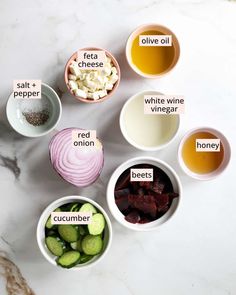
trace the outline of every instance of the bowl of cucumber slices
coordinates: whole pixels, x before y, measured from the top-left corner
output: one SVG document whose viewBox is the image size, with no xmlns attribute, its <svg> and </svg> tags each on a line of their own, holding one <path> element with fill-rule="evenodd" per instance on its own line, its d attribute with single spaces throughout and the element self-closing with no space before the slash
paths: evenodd
<svg viewBox="0 0 236 295">
<path fill-rule="evenodd" d="M 44 257 L 52 264 L 62 268 L 76 270 L 83 269 L 94 265 L 102 259 L 108 251 L 110 247 L 112 239 L 112 229 L 110 219 L 102 207 L 94 201 L 88 198 L 80 196 L 66 196 L 55 201 L 48 206 L 43 212 L 39 220 L 37 228 L 37 240 L 39 248 Z M 60 222 L 55 222 L 55 220 L 60 220 Z"/>
</svg>

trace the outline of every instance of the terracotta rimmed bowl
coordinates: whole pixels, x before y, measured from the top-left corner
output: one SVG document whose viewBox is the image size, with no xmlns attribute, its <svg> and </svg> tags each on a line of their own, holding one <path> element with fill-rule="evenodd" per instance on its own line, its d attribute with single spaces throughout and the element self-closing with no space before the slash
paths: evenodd
<svg viewBox="0 0 236 295">
<path fill-rule="evenodd" d="M 95 103 L 102 102 L 106 100 L 113 95 L 116 90 L 118 87 L 120 82 L 121 74 L 119 65 L 115 57 L 108 51 L 104 49 L 96 47 L 88 47 L 86 48 L 82 48 L 78 50 L 81 51 L 88 50 L 86 51 L 99 50 L 104 51 L 107 57 L 111 58 L 113 64 L 115 68 L 116 66 L 118 78 L 117 82 L 113 85 L 113 89 L 109 91 L 107 95 L 104 97 L 97 100 L 86 99 L 75 95 L 71 89 L 70 88 L 68 82 L 69 82 L 68 77 L 69 73 L 70 75 L 69 68 L 69 67 L 72 61 L 75 61 L 77 56 L 77 52 L 76 52 L 71 56 L 66 64 L 64 74 L 65 83 L 66 83 L 68 89 L 72 96 L 73 96 L 78 100 L 87 103 Z"/>
</svg>

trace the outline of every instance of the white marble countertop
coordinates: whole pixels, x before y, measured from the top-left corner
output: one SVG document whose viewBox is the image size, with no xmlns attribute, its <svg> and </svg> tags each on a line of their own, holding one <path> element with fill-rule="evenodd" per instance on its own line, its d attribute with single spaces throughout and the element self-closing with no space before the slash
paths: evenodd
<svg viewBox="0 0 236 295">
<path fill-rule="evenodd" d="M 0 249 L 5 250 L 19 268 L 36 295 L 58 294 L 109 295 L 138 295 L 149 294 L 172 295 L 217 295 L 236 294 L 236 213 L 235 179 L 236 81 L 236 5 L 233 1 L 167 0 L 118 0 L 87 1 L 31 0 L 20 1 L 12 0 L 0 0 L 0 62 L 1 68 L 0 99 L 0 184 L 1 193 L 0 214 Z M 71 272 L 55 268 L 46 261 L 38 249 L 35 236 L 37 221 L 43 209 L 52 201 L 63 196 L 78 193 L 95 199 L 107 210 L 105 191 L 111 172 L 123 161 L 137 155 L 150 155 L 164 160 L 174 167 L 180 176 L 184 189 L 183 199 L 178 213 L 172 221 L 158 231 L 145 233 L 128 231 L 112 219 L 114 232 L 113 244 L 106 258 L 92 269 L 78 272 Z M 63 114 L 58 129 L 74 126 L 96 129 L 105 146 L 105 166 L 100 179 L 90 187 L 79 191 L 74 187 L 62 181 L 53 170 L 48 159 L 48 143 L 53 133 L 38 139 L 23 138 L 12 131 L 5 118 L 5 105 L 12 88 L 12 80 L 22 78 L 41 79 L 56 89 L 60 95 L 63 106 Z M 181 128 L 177 139 L 165 150 L 154 153 L 139 152 L 127 144 L 119 131 L 118 116 L 122 106 L 128 97 L 143 89 L 154 89 L 167 94 L 183 94 L 186 99 L 186 113 L 182 118 Z M 121 66 L 122 80 L 119 89 L 112 98 L 100 104 L 89 105 L 76 102 L 64 89 L 62 82 L 63 67 L 69 56 L 79 48 L 93 45 L 108 49 L 116 56 Z M 156 22 L 170 27 L 179 38 L 181 49 L 181 58 L 175 70 L 160 80 L 149 80 L 138 78 L 129 68 L 124 57 L 125 42 L 130 32 L 140 24 Z M 190 128 L 203 125 L 212 126 L 222 131 L 230 141 L 232 149 L 232 158 L 229 168 L 218 178 L 209 182 L 201 182 L 193 180 L 183 174 L 178 166 L 176 152 L 179 139 Z M 0 281 L 0 295 L 6 295 L 5 282 L 3 277 Z"/>
</svg>

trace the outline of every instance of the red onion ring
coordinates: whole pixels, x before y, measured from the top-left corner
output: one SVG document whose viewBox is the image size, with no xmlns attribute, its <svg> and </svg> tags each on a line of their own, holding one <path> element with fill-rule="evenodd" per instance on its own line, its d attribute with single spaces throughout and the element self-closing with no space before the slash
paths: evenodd
<svg viewBox="0 0 236 295">
<path fill-rule="evenodd" d="M 83 130 L 79 128 L 66 128 L 56 134 L 51 140 L 49 146 L 50 159 L 53 167 L 56 171 L 63 179 L 72 184 L 78 187 L 84 187 L 89 185 L 96 181 L 100 174 L 102 170 L 104 162 L 104 155 L 103 148 L 101 143 L 98 139 L 98 146 L 92 147 L 85 147 L 81 148 L 77 147 L 73 147 L 72 142 L 72 130 Z"/>
</svg>

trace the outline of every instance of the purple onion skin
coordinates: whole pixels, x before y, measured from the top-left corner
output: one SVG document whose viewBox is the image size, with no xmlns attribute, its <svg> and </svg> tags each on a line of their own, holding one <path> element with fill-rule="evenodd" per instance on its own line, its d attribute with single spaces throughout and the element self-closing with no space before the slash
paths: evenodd
<svg viewBox="0 0 236 295">
<path fill-rule="evenodd" d="M 67 128 L 60 131 L 52 137 L 52 138 L 49 144 L 49 154 L 52 165 L 54 169 L 61 178 L 66 181 L 76 186 L 77 187 L 86 187 L 92 184 L 97 180 L 100 175 L 104 165 L 104 151 L 103 146 L 100 140 L 98 139 L 101 144 L 101 150 L 95 151 L 99 154 L 100 153 L 97 158 L 99 158 L 99 163 L 98 167 L 95 167 L 97 171 L 96 170 L 93 176 L 92 174 L 91 174 L 89 179 L 81 181 L 77 179 L 69 179 L 78 176 L 76 173 L 71 174 L 67 171 L 61 171 L 60 167 L 58 167 L 58 164 L 60 160 L 64 161 L 60 157 L 60 153 L 66 145 L 58 146 L 61 147 L 60 151 L 55 151 L 55 146 L 58 142 L 54 143 L 59 137 L 61 134 L 61 141 L 65 133 L 69 138 L 69 144 L 71 144 L 71 131 L 74 130 L 83 130 L 85 129 L 78 128 L 74 127 L 76 128 Z M 68 148 L 73 154 L 75 152 L 73 147 L 68 147 Z M 81 167 L 78 162 L 76 169 Z"/>
</svg>

